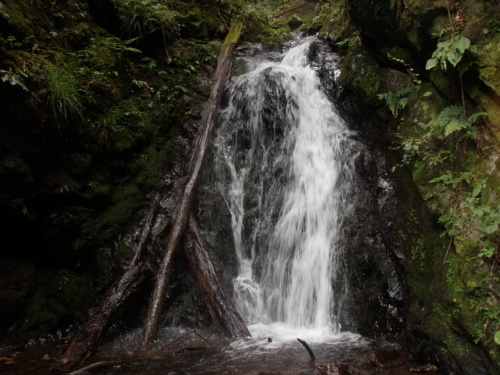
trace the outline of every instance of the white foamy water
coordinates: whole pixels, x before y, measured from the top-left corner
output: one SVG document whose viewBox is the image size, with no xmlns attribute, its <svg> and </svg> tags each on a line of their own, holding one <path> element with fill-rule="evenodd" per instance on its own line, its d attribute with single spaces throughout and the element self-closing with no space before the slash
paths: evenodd
<svg viewBox="0 0 500 375">
<path fill-rule="evenodd" d="M 349 132 L 322 90 L 317 74 L 308 64 L 308 53 L 314 38 L 308 38 L 286 53 L 281 62 L 259 62 L 251 71 L 234 78 L 229 88 L 229 100 L 221 115 L 221 122 L 216 140 L 216 161 L 219 177 L 219 186 L 231 213 L 233 235 L 239 266 L 239 276 L 234 280 L 236 302 L 254 336 L 274 334 L 280 340 L 301 338 L 315 341 L 341 337 L 337 314 L 341 307 L 342 291 L 333 292 L 335 281 L 340 277 L 337 266 L 342 252 L 341 225 L 347 206 L 345 196 L 351 183 L 351 160 L 345 160 L 346 150 L 352 143 Z"/>
</svg>

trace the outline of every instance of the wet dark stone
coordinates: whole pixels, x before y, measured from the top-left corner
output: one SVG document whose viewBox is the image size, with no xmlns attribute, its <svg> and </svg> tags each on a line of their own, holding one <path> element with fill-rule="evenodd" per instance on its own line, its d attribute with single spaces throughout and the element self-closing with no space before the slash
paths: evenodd
<svg viewBox="0 0 500 375">
<path fill-rule="evenodd" d="M 287 23 L 291 30 L 294 30 L 300 27 L 304 22 L 298 17 L 294 15 L 290 19 Z"/>
<path fill-rule="evenodd" d="M 406 362 L 410 359 L 409 353 L 405 351 L 396 349 L 378 349 L 370 358 L 371 361 L 377 365 L 381 365 L 385 367 L 396 367 Z"/>
</svg>

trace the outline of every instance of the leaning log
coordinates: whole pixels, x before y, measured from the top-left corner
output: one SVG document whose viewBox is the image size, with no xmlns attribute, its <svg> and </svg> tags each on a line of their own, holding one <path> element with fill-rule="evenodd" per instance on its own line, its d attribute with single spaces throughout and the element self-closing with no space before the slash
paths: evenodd
<svg viewBox="0 0 500 375">
<path fill-rule="evenodd" d="M 158 213 L 160 206 L 160 197 L 158 194 L 153 200 L 153 202 L 146 216 L 142 232 L 135 250 L 135 255 L 129 267 L 115 283 L 110 288 L 101 301 L 100 305 L 96 308 L 87 322 L 78 330 L 64 354 L 56 361 L 55 367 L 60 370 L 67 371 L 79 365 L 82 365 L 98 348 L 112 321 L 113 317 L 126 301 L 138 291 L 144 282 L 153 275 L 151 270 L 144 265 L 145 256 L 153 225 Z"/>
<path fill-rule="evenodd" d="M 119 309 L 134 293 L 138 291 L 147 279 L 149 275 L 147 267 L 142 263 L 128 269 L 112 286 L 104 297 L 101 303 L 84 326 L 82 326 L 74 337 L 71 343 L 64 354 L 56 363 L 56 368 L 63 371 L 68 371 L 76 366 L 81 365 L 97 350 L 116 313 Z"/>
<path fill-rule="evenodd" d="M 171 229 L 168 237 L 164 255 L 157 274 L 142 333 L 142 344 L 146 346 L 150 345 L 157 335 L 161 316 L 163 312 L 171 277 L 174 254 L 184 234 L 192 204 L 201 175 L 201 171 L 207 152 L 216 119 L 217 111 L 224 92 L 224 85 L 230 74 L 233 53 L 235 45 L 241 33 L 242 22 L 234 22 L 231 26 L 229 33 L 223 45 L 219 56 L 217 68 L 215 72 L 211 93 L 204 110 L 196 139 L 192 157 L 189 164 L 188 177 L 176 206 L 175 213 L 171 225 Z"/>
<path fill-rule="evenodd" d="M 137 244 L 134 257 L 131 262 L 130 267 L 136 266 L 144 260 L 146 254 L 147 246 L 150 240 L 153 227 L 155 221 L 161 206 L 160 205 L 160 194 L 157 194 L 154 199 L 148 212 L 145 219 L 141 235 Z"/>
<path fill-rule="evenodd" d="M 243 337 L 251 335 L 244 321 L 226 292 L 217 275 L 208 255 L 206 242 L 203 239 L 195 219 L 192 214 L 189 217 L 188 225 L 184 245 L 190 269 L 196 277 L 197 283 L 204 293 L 204 297 L 210 314 L 216 325 L 227 333 L 230 337 Z"/>
</svg>

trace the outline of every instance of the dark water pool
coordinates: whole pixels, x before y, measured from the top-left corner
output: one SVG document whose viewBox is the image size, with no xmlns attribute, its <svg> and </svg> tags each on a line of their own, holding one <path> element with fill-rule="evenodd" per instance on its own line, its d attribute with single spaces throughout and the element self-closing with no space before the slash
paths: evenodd
<svg viewBox="0 0 500 375">
<path fill-rule="evenodd" d="M 201 374 L 296 375 L 337 375 L 408 374 L 424 373 L 441 374 L 437 371 L 425 371 L 432 369 L 421 364 L 413 363 L 407 353 L 388 343 L 368 340 L 356 335 L 341 335 L 322 342 L 315 342 L 314 338 L 310 338 L 309 344 L 316 358 L 312 360 L 304 347 L 296 340 L 280 337 L 273 339 L 262 337 L 232 341 L 207 332 L 177 329 L 164 331 L 152 350 L 146 351 L 133 347 L 138 337 L 135 333 L 124 335 L 117 339 L 107 342 L 101 349 L 86 365 L 95 365 L 77 374 L 101 374 L 144 375 L 163 374 L 168 375 Z M 61 374 L 51 369 L 54 360 L 64 350 L 65 344 L 64 340 L 19 347 L 5 347 L 0 349 L 0 374 Z"/>
</svg>

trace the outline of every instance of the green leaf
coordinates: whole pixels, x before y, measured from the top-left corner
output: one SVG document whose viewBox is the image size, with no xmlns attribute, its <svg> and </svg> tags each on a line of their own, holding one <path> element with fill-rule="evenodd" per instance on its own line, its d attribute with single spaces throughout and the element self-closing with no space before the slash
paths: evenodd
<svg viewBox="0 0 500 375">
<path fill-rule="evenodd" d="M 456 66 L 460 61 L 462 57 L 462 54 L 455 50 L 451 50 L 453 51 L 449 51 L 447 55 L 447 60 L 454 66 Z"/>
<path fill-rule="evenodd" d="M 122 41 L 124 42 L 124 44 L 128 45 L 138 40 L 139 38 L 137 37 L 135 38 L 134 38 Z"/>
<path fill-rule="evenodd" d="M 481 192 L 482 188 L 482 185 L 480 184 L 475 186 L 472 194 L 473 197 L 477 197 Z"/>
<path fill-rule="evenodd" d="M 484 112 L 476 112 L 469 117 L 467 121 L 471 124 L 472 124 L 480 117 L 484 116 L 488 116 L 488 113 Z"/>
<path fill-rule="evenodd" d="M 437 66 L 438 62 L 438 59 L 436 58 L 432 58 L 428 60 L 426 64 L 426 70 L 430 70 Z"/>
<path fill-rule="evenodd" d="M 398 103 L 399 107 L 402 109 L 404 109 L 406 107 L 408 100 L 408 98 L 404 97 L 406 98 L 401 98 Z"/>
<path fill-rule="evenodd" d="M 189 91 L 186 87 L 179 85 L 175 85 L 177 86 L 173 87 L 183 92 L 184 93 L 190 92 Z"/>
<path fill-rule="evenodd" d="M 453 46 L 462 54 L 469 48 L 470 44 L 470 40 L 467 38 L 461 35 L 458 35 L 457 37 L 456 35 L 453 41 Z"/>
<path fill-rule="evenodd" d="M 498 223 L 494 223 L 494 224 L 484 227 L 484 231 L 488 234 L 492 234 L 498 231 Z"/>
<path fill-rule="evenodd" d="M 20 86 L 23 90 L 28 91 L 29 91 L 27 87 L 25 85 L 22 79 L 16 74 L 9 71 L 1 70 L 0 69 L 0 74 L 2 74 L 0 77 L 1 81 L 10 83 L 11 85 L 16 86 L 16 85 Z"/>
<path fill-rule="evenodd" d="M 142 53 L 142 51 L 136 48 L 130 47 L 126 47 L 125 50 L 131 52 L 138 53 Z"/>
</svg>

